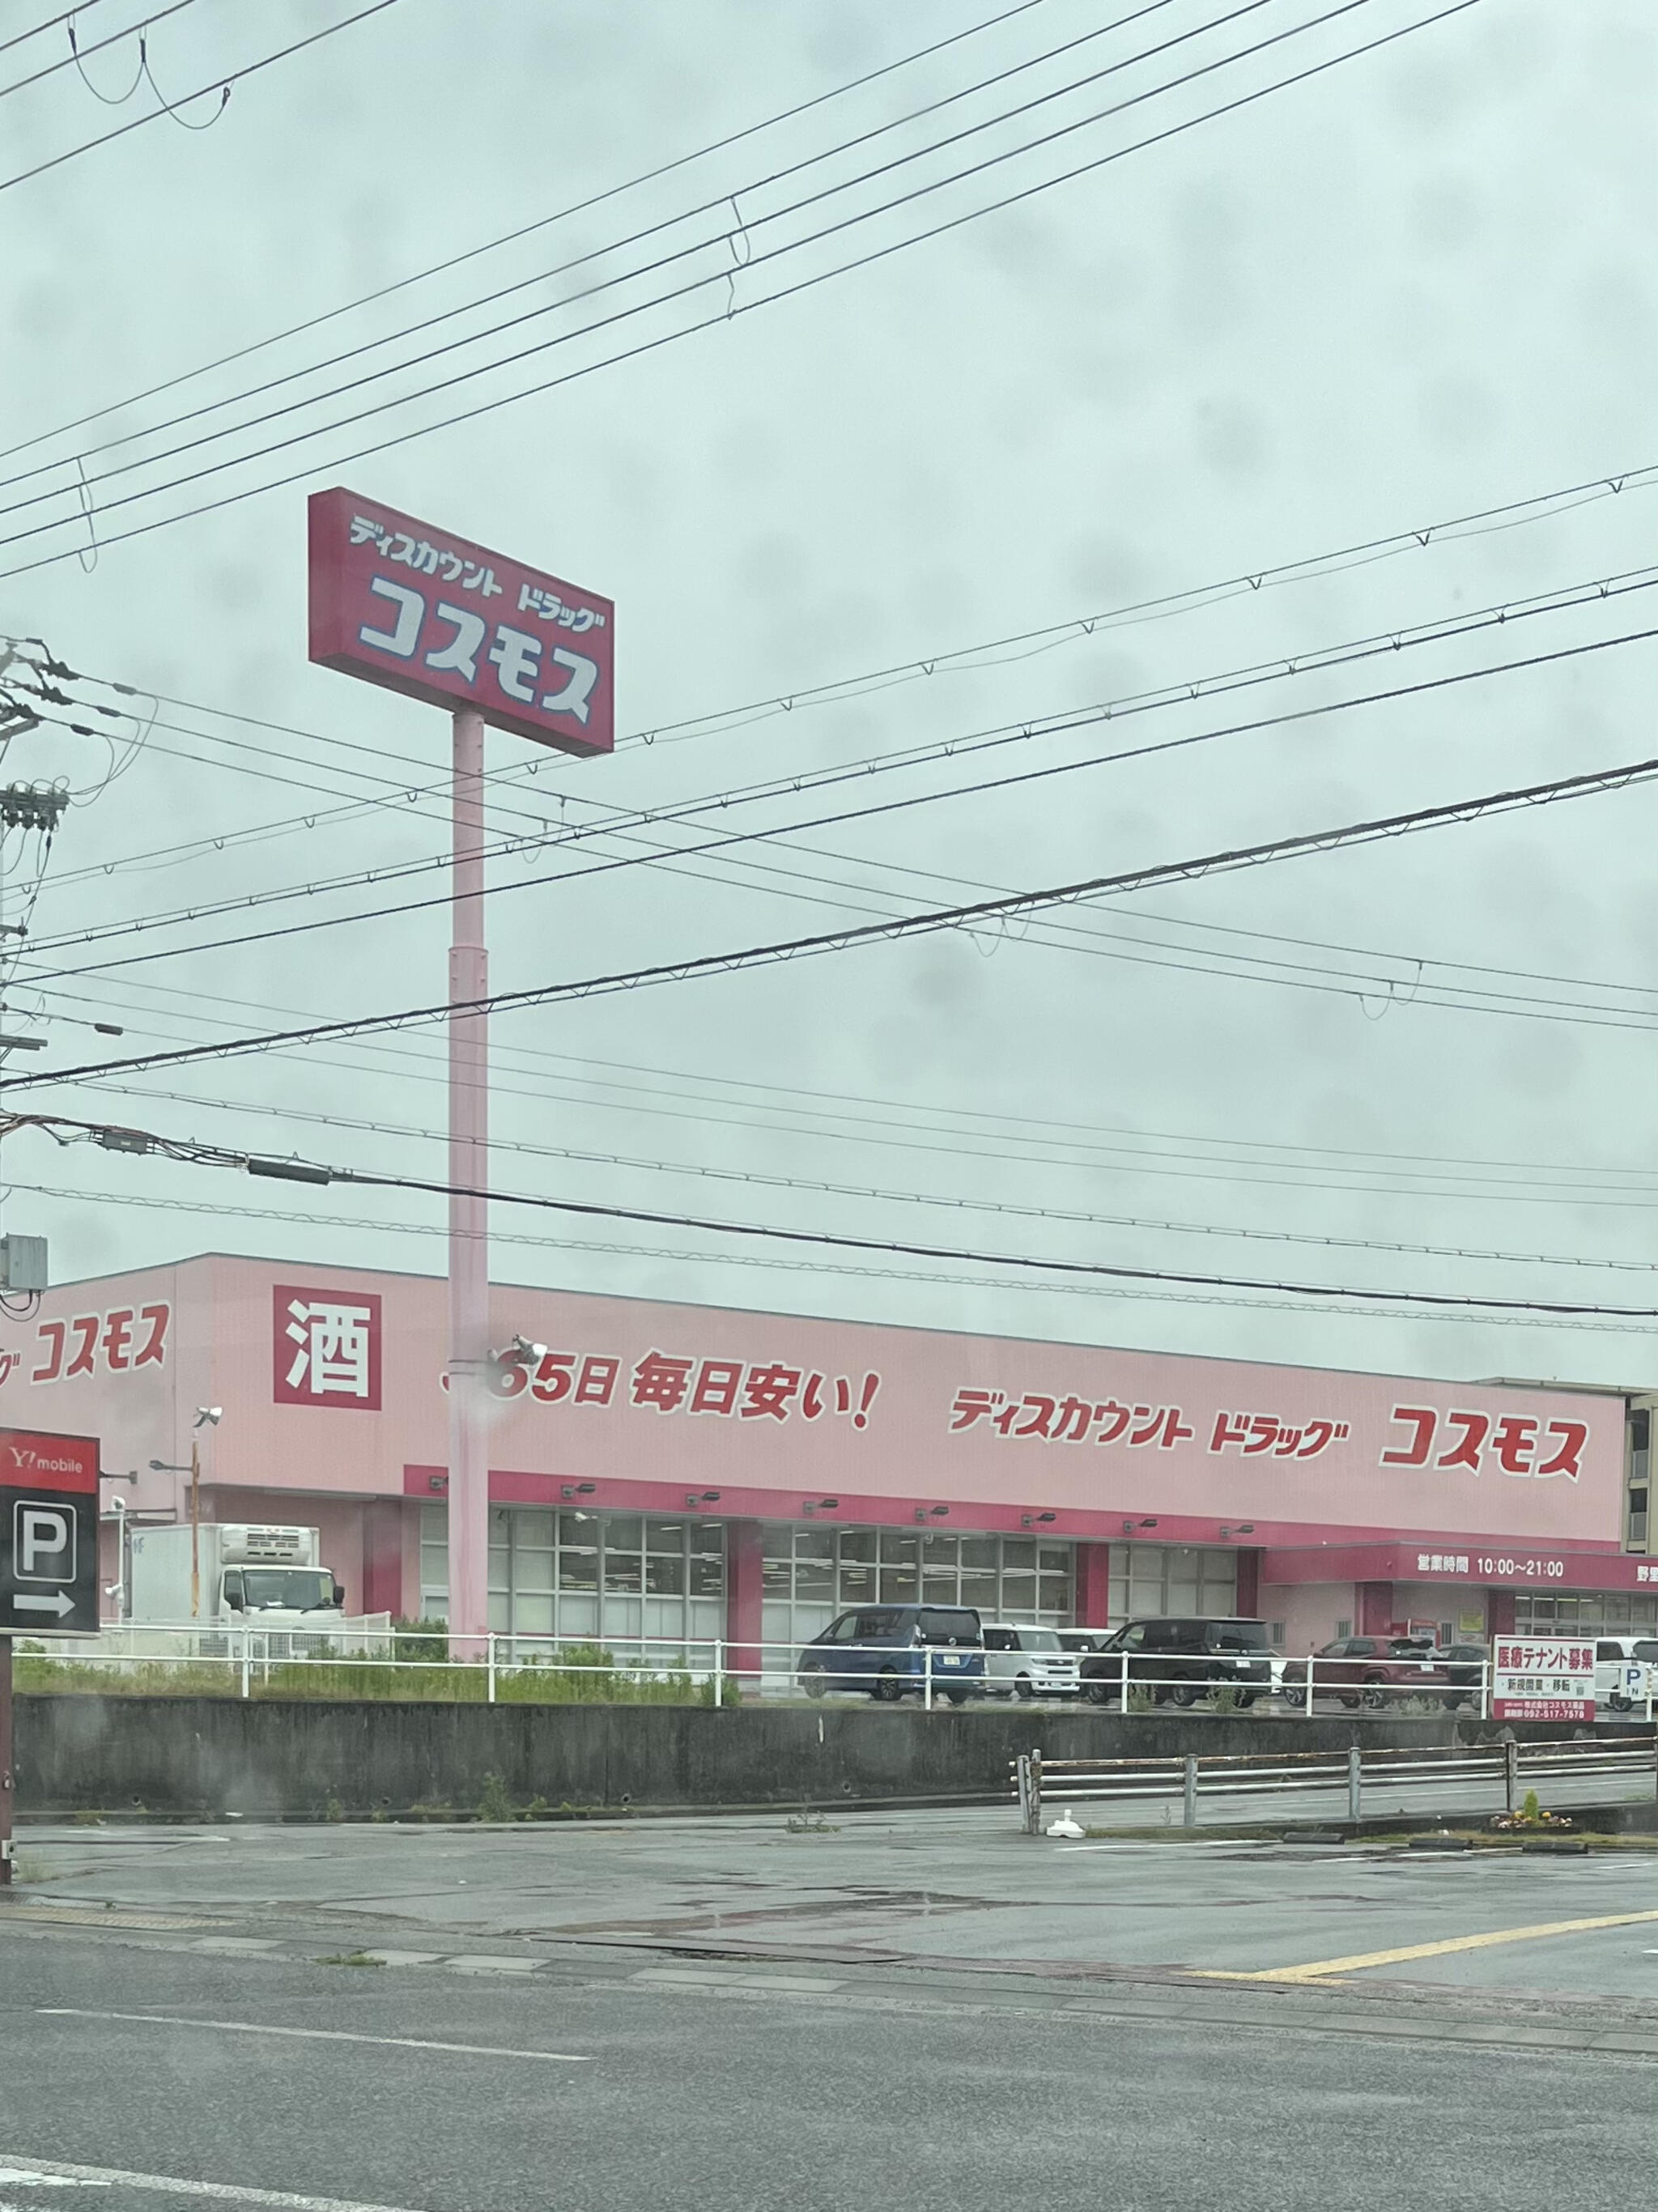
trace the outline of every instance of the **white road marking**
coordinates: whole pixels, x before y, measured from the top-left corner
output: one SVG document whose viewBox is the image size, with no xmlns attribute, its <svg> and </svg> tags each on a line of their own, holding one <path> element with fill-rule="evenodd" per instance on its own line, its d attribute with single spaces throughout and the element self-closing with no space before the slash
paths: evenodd
<svg viewBox="0 0 1658 2212">
<path fill-rule="evenodd" d="M 349 2032 L 179 2017 L 164 2014 L 141 2014 L 71 2008 L 38 2008 L 40 2016 L 82 2018 L 99 2021 L 185 2027 L 303 2039 L 318 2039 L 470 2056 L 513 2058 L 564 2063 L 592 2063 L 591 2055 L 563 2054 L 538 2050 L 477 2045 L 452 2042 L 386 2037 Z M 271 2202 L 288 2201 L 274 2197 Z"/>
<path fill-rule="evenodd" d="M 14 2174 L 0 2162 L 0 2182 L 27 2178 L 38 2183 L 102 2188 L 117 2185 L 166 2195 L 196 2197 L 222 2202 L 282 2209 L 281 2212 L 407 2212 L 405 2209 L 288 2191 L 264 2190 L 233 2184 L 221 2184 L 117 2169 L 31 2159 Z"/>
</svg>

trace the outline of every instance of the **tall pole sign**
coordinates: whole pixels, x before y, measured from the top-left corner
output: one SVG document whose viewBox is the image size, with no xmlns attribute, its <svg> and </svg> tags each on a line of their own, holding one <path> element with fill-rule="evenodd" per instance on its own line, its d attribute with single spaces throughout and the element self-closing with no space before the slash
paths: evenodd
<svg viewBox="0 0 1658 2212">
<path fill-rule="evenodd" d="M 459 1638 L 480 1639 L 488 1630 L 488 1120 L 487 956 L 483 916 L 485 840 L 484 729 L 487 724 L 574 755 L 606 754 L 614 749 L 613 604 L 557 577 L 340 488 L 309 498 L 309 659 L 450 711 L 452 749 L 452 923 L 449 968 L 449 1628 Z"/>
</svg>

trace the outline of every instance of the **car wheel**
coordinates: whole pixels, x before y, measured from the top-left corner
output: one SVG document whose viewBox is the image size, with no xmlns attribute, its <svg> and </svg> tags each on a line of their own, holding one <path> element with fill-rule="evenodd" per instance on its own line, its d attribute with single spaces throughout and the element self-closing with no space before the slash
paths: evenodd
<svg viewBox="0 0 1658 2212">
<path fill-rule="evenodd" d="M 1017 1698 L 1029 1699 L 1034 1695 L 1034 1686 L 1030 1677 L 1025 1674 L 1021 1674 L 1016 1679 L 1013 1687 L 1013 1693 Z"/>
<path fill-rule="evenodd" d="M 1241 1711 L 1248 1710 L 1254 1705 L 1257 1693 L 1252 1690 L 1238 1690 L 1236 1698 L 1236 1709 Z"/>
<path fill-rule="evenodd" d="M 1385 1684 L 1380 1678 L 1373 1678 L 1366 1680 L 1362 1692 L 1362 1703 L 1365 1708 L 1375 1711 L 1384 1710 L 1388 1701 Z"/>
<path fill-rule="evenodd" d="M 968 1702 L 969 1692 L 965 1687 L 950 1687 L 945 1693 L 950 1704 L 956 1706 L 964 1705 Z"/>
<path fill-rule="evenodd" d="M 878 1701 L 895 1703 L 900 1700 L 904 1693 L 903 1686 L 895 1668 L 887 1666 L 879 1672 L 872 1686 L 872 1694 Z"/>
<path fill-rule="evenodd" d="M 1350 1710 L 1357 1708 L 1361 1702 L 1358 1694 L 1342 1692 L 1339 1696 L 1339 1701 L 1344 1708 Z"/>
<path fill-rule="evenodd" d="M 1180 1683 L 1172 1686 L 1168 1693 L 1171 1703 L 1180 1707 L 1188 1708 L 1196 1703 L 1199 1692 L 1198 1686 L 1189 1683 Z"/>
<path fill-rule="evenodd" d="M 1610 1696 L 1608 1702 L 1612 1710 L 1619 1712 L 1626 1712 L 1633 1710 L 1633 1700 L 1621 1693 L 1616 1693 Z"/>
<path fill-rule="evenodd" d="M 1082 1683 L 1082 1695 L 1088 1701 L 1099 1706 L 1109 1703 L 1114 1693 L 1111 1686 L 1104 1679 L 1090 1678 Z"/>
<path fill-rule="evenodd" d="M 821 1698 L 828 1687 L 822 1666 L 814 1664 L 803 1668 L 800 1677 L 801 1685 L 809 1698 Z"/>
</svg>

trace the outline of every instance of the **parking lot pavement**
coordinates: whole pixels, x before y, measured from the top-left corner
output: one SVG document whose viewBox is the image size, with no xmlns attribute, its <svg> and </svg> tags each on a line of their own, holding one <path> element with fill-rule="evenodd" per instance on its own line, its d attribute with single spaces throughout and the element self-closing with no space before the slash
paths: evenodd
<svg viewBox="0 0 1658 2212">
<path fill-rule="evenodd" d="M 1512 1852 L 1435 1856 L 1377 1843 L 1327 1847 L 1169 1838 L 1069 1843 L 1022 1835 L 1011 1810 L 850 1815 L 803 1828 L 788 1815 L 488 1829 L 361 1826 L 30 1832 L 21 1856 L 27 1883 L 5 1913 L 9 1930 L 125 1930 L 134 1941 L 286 1950 L 293 1927 L 358 1947 L 444 1960 L 610 1949 L 859 1965 L 893 1961 L 1086 1974 L 1184 1972 L 1598 1994 L 1658 2006 L 1658 1859 L 1643 1852 L 1542 1859 Z"/>
<path fill-rule="evenodd" d="M 999 2212 L 1034 2197 L 1046 2212 L 1329 2212 L 1336 2142 L 1342 2199 L 1370 2212 L 1414 2212 L 1426 2190 L 1472 2212 L 1559 2202 L 1621 2212 L 1649 2199 L 1658 2014 L 1638 2049 L 1620 2047 L 1612 2008 L 1473 1997 L 1172 1982 L 1083 1988 L 1062 1976 L 710 1960 L 554 1945 L 537 1972 L 362 1966 L 346 1951 L 307 1957 L 186 1948 L 187 1936 L 33 1929 L 9 1911 L 0 1932 L 0 2204 L 98 2212 L 199 2212 L 203 2205 L 281 2204 L 295 2212 L 774 2212 L 779 2203 L 820 2212 L 866 2197 L 879 2177 L 962 2212 Z"/>
</svg>

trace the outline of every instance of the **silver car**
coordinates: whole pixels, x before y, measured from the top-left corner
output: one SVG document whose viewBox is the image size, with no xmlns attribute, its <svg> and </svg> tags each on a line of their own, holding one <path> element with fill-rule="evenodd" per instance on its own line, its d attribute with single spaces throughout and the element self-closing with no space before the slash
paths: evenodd
<svg viewBox="0 0 1658 2212">
<path fill-rule="evenodd" d="M 986 1623 L 983 1626 L 984 1656 L 984 1693 L 989 1695 L 1012 1697 L 1077 1697 L 1080 1689 L 1078 1654 L 1066 1650 L 1054 1628 L 1009 1624 Z"/>
</svg>

